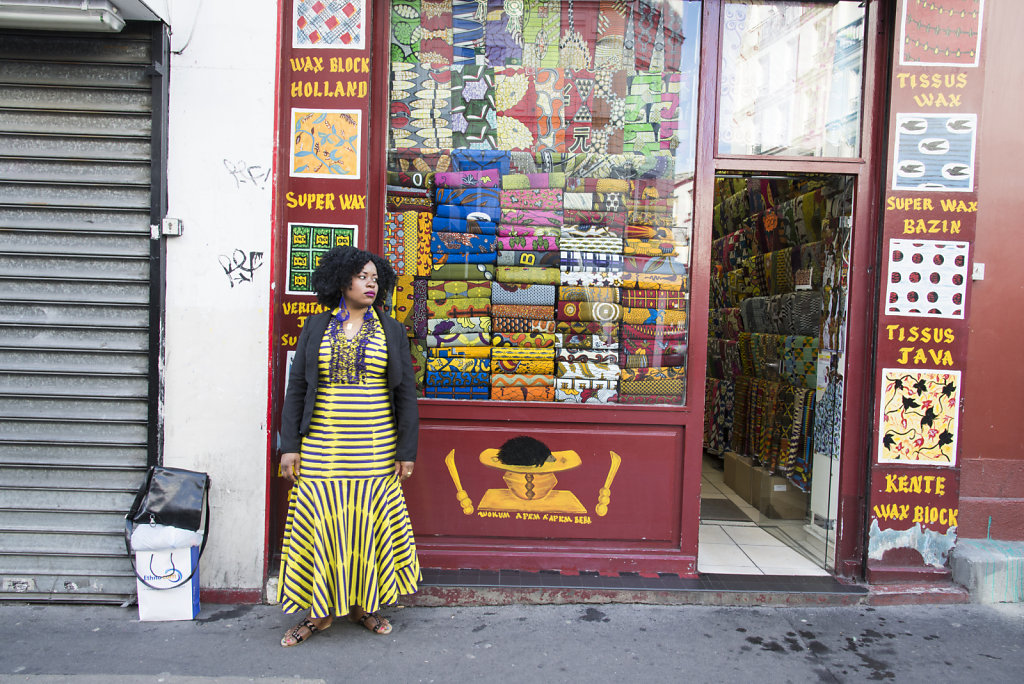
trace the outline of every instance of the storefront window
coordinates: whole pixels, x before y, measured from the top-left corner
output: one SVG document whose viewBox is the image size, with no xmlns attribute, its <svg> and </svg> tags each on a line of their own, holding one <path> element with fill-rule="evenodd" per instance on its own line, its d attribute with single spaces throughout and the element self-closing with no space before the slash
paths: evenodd
<svg viewBox="0 0 1024 684">
<path fill-rule="evenodd" d="M 852 1 L 824 2 L 767 2 L 759 0 L 723 3 L 722 73 L 719 106 L 718 150 L 721 154 L 835 157 L 859 156 L 863 49 L 864 3 Z"/>
<path fill-rule="evenodd" d="M 391 4 L 390 120 L 384 251 L 400 276 L 393 311 L 408 328 L 422 396 L 436 398 L 612 404 L 683 404 L 685 396 L 696 106 L 701 5 L 697 1 L 546 0 L 398 0 Z"/>
</svg>

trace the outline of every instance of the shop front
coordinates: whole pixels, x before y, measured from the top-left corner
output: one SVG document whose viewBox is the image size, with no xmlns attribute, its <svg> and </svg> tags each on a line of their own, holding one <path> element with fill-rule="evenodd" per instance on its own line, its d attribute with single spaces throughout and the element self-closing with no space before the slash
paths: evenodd
<svg viewBox="0 0 1024 684">
<path fill-rule="evenodd" d="M 290 356 L 305 316 L 318 311 L 308 279 L 320 256 L 334 245 L 355 244 L 386 256 L 399 276 L 391 313 L 406 325 L 418 378 L 421 430 L 416 475 L 405 487 L 424 568 L 696 575 L 715 571 L 701 526 L 719 516 L 783 539 L 821 571 L 848 578 L 864 577 L 876 322 L 887 49 L 893 28 L 890 3 L 693 0 L 666 2 L 396 0 L 391 3 L 283 2 L 275 259 L 273 421 L 277 420 Z M 287 489 L 279 478 L 271 484 L 270 539 L 280 539 Z M 721 469 L 722 502 L 711 501 L 708 473 Z"/>
</svg>

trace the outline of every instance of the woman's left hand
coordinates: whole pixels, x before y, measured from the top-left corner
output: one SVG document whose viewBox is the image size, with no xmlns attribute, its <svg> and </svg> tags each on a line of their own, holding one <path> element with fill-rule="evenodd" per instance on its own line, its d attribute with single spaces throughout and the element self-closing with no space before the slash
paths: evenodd
<svg viewBox="0 0 1024 684">
<path fill-rule="evenodd" d="M 395 474 L 400 482 L 405 480 L 412 476 L 414 467 L 414 461 L 395 461 Z"/>
</svg>

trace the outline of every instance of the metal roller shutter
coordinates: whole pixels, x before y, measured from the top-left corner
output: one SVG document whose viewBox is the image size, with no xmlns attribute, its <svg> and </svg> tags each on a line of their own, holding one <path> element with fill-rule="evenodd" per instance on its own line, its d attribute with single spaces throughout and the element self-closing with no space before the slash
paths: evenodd
<svg viewBox="0 0 1024 684">
<path fill-rule="evenodd" d="M 151 459 L 154 373 L 150 324 L 153 300 L 151 255 L 153 94 L 153 32 L 143 24 L 116 35 L 59 35 L 0 30 L 0 580 L 0 600 L 121 602 L 135 592 L 135 582 L 123 547 L 123 517 Z"/>
</svg>

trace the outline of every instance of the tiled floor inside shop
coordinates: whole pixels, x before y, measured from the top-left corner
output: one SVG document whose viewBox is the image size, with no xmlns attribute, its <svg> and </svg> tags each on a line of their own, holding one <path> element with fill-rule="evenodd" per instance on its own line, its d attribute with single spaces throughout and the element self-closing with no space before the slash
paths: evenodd
<svg viewBox="0 0 1024 684">
<path fill-rule="evenodd" d="M 749 520 L 724 520 L 702 519 L 699 534 L 698 571 L 703 573 L 761 575 L 824 576 L 829 574 L 825 569 L 827 545 L 824 537 L 808 530 L 805 521 L 781 520 L 768 518 L 757 511 L 725 485 L 721 462 L 706 455 L 703 463 L 701 499 L 726 499 L 735 504 Z"/>
</svg>

